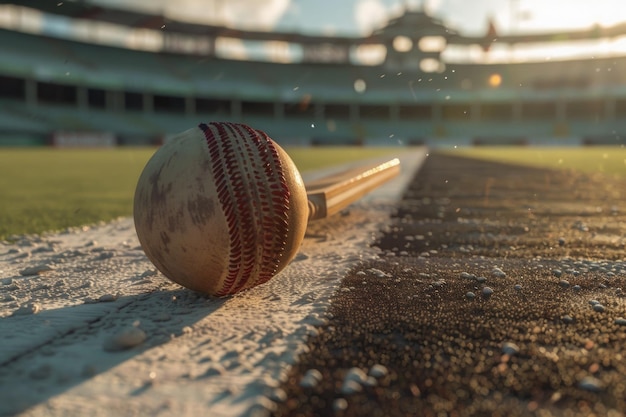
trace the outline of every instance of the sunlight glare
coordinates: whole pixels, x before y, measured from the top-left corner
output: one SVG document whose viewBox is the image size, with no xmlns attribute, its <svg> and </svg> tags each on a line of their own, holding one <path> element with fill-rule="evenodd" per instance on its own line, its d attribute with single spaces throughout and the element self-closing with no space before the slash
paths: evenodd
<svg viewBox="0 0 626 417">
<path fill-rule="evenodd" d="M 366 91 L 367 87 L 367 86 L 366 82 L 362 79 L 356 79 L 353 86 L 355 91 L 358 93 L 363 93 Z"/>
<path fill-rule="evenodd" d="M 398 52 L 409 52 L 413 47 L 413 42 L 409 37 L 401 35 L 394 37 L 392 44 L 394 49 Z"/>
<path fill-rule="evenodd" d="M 446 47 L 447 42 L 445 38 L 441 36 L 425 36 L 418 41 L 419 49 L 424 52 L 439 52 L 443 51 Z"/>
<path fill-rule="evenodd" d="M 622 12 L 624 4 L 623 0 L 597 0 L 591 3 L 587 0 L 572 0 L 562 1 L 526 0 L 520 3 L 520 9 L 530 11 L 531 17 L 519 25 L 526 31 L 535 31 L 551 27 L 555 30 L 568 29 L 588 29 L 597 25 L 605 27 L 611 26 L 626 21 L 626 15 Z"/>
<path fill-rule="evenodd" d="M 488 83 L 491 87 L 496 88 L 500 86 L 502 82 L 502 77 L 500 74 L 496 73 L 492 74 L 491 74 L 488 80 Z"/>
</svg>

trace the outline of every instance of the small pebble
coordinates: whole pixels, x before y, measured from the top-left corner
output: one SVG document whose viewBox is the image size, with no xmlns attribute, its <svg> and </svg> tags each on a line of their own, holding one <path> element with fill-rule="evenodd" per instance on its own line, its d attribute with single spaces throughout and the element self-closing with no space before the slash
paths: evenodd
<svg viewBox="0 0 626 417">
<path fill-rule="evenodd" d="M 584 390 L 592 392 L 601 392 L 604 388 L 604 384 L 599 379 L 592 376 L 585 376 L 579 383 L 579 387 Z"/>
<path fill-rule="evenodd" d="M 341 388 L 341 393 L 345 395 L 351 395 L 362 391 L 363 387 L 360 383 L 354 380 L 344 380 L 344 381 Z"/>
<path fill-rule="evenodd" d="M 489 287 L 484 287 L 482 291 L 482 294 L 483 298 L 487 299 L 490 298 L 493 293 L 493 289 L 492 289 Z"/>
<path fill-rule="evenodd" d="M 517 291 L 521 291 L 522 287 L 520 284 L 516 284 L 514 287 L 515 290 Z"/>
<path fill-rule="evenodd" d="M 105 294 L 101 296 L 98 299 L 99 302 L 112 302 L 117 300 L 117 296 L 112 294 Z"/>
<path fill-rule="evenodd" d="M 570 324 L 574 321 L 572 317 L 569 315 L 565 315 L 560 319 L 566 324 Z"/>
<path fill-rule="evenodd" d="M 621 317 L 615 319 L 614 324 L 624 326 L 626 326 L 626 319 Z"/>
<path fill-rule="evenodd" d="M 109 259 L 115 256 L 115 254 L 114 253 L 109 251 L 110 252 L 102 252 L 99 256 L 94 259 L 96 260 L 104 260 Z"/>
<path fill-rule="evenodd" d="M 468 300 L 473 300 L 475 297 L 475 293 L 470 291 L 471 292 L 467 292 L 465 296 Z"/>
<path fill-rule="evenodd" d="M 341 393 L 345 395 L 351 395 L 358 392 L 362 391 L 364 384 L 367 384 L 368 380 L 367 376 L 363 370 L 357 367 L 352 367 L 354 368 L 349 369 L 344 378 L 341 389 Z"/>
<path fill-rule="evenodd" d="M 47 265 L 43 264 L 45 265 L 39 265 L 31 267 L 28 267 L 18 272 L 23 276 L 40 275 L 44 274 L 53 270 L 52 266 Z"/>
<path fill-rule="evenodd" d="M 505 342 L 502 347 L 502 351 L 503 353 L 511 356 L 516 354 L 519 353 L 519 346 L 512 342 Z"/>
<path fill-rule="evenodd" d="M 374 387 L 377 386 L 378 382 L 376 378 L 372 376 L 368 376 L 366 380 L 364 381 L 362 385 L 370 387 Z"/>
<path fill-rule="evenodd" d="M 376 378 L 380 378 L 385 376 L 388 374 L 388 370 L 384 365 L 378 364 L 374 364 L 370 369 L 368 374 L 373 377 Z"/>
<path fill-rule="evenodd" d="M 53 252 L 56 250 L 52 247 L 48 246 L 47 247 L 43 246 L 45 247 L 39 247 L 32 250 L 31 253 L 40 253 L 49 252 Z"/>
<path fill-rule="evenodd" d="M 367 374 L 361 369 L 357 367 L 354 367 L 349 369 L 344 378 L 344 382 L 350 380 L 358 382 L 360 384 L 364 383 L 367 379 Z"/>
<path fill-rule="evenodd" d="M 446 284 L 444 280 L 439 280 L 432 282 L 430 285 L 434 288 L 439 288 Z"/>
<path fill-rule="evenodd" d="M 492 277 L 497 278 L 504 278 L 506 277 L 506 273 L 499 268 L 498 269 L 497 267 L 493 269 L 491 273 Z"/>
<path fill-rule="evenodd" d="M 573 290 L 577 292 L 581 291 L 582 287 L 581 289 L 580 285 L 575 285 L 571 288 L 573 288 Z"/>
<path fill-rule="evenodd" d="M 336 412 L 344 411 L 348 408 L 348 403 L 346 399 L 342 398 L 338 398 L 333 401 L 333 410 Z"/>
<path fill-rule="evenodd" d="M 316 369 L 309 369 L 302 378 L 299 385 L 303 388 L 313 388 L 318 385 L 318 383 L 322 380 L 323 376 L 322 376 L 321 372 Z"/>
<path fill-rule="evenodd" d="M 598 303 L 599 304 L 594 304 L 593 307 L 592 307 L 594 311 L 599 312 L 604 312 L 606 309 L 603 305 Z"/>
<path fill-rule="evenodd" d="M 272 390 L 268 396 L 269 399 L 274 402 L 281 403 L 285 402 L 286 401 L 288 397 L 286 393 L 283 389 L 279 388 L 275 388 L 277 389 Z"/>
<path fill-rule="evenodd" d="M 389 275 L 383 271 L 379 269 L 375 268 L 369 268 L 367 272 L 379 278 L 382 278 L 389 277 Z"/>
<path fill-rule="evenodd" d="M 147 338 L 146 332 L 137 327 L 134 326 L 121 331 L 106 341 L 104 345 L 105 352 L 106 351 L 112 352 L 126 350 L 141 345 Z"/>
<path fill-rule="evenodd" d="M 559 281 L 559 286 L 563 288 L 569 288 L 570 286 L 570 285 L 569 281 L 563 279 Z"/>
<path fill-rule="evenodd" d="M 552 270 L 552 273 L 555 277 L 560 278 L 562 275 L 562 271 L 559 269 L 556 269 Z"/>
</svg>

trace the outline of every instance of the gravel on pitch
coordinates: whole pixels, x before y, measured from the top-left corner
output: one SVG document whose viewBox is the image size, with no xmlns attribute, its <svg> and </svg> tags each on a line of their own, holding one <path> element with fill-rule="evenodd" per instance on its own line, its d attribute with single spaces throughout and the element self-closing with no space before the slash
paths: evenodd
<svg viewBox="0 0 626 417">
<path fill-rule="evenodd" d="M 622 179 L 508 165 L 433 153 L 425 162 L 378 242 L 381 258 L 361 263 L 344 279 L 330 306 L 327 323 L 308 342 L 308 347 L 282 387 L 286 395 L 272 415 L 281 416 L 624 416 L 626 405 L 626 361 L 622 350 L 626 342 L 626 211 L 624 204 L 626 182 Z"/>
</svg>

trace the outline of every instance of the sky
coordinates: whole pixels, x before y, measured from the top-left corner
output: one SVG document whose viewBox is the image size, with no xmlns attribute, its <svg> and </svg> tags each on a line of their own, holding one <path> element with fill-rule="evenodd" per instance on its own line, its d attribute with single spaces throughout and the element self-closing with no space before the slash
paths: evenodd
<svg viewBox="0 0 626 417">
<path fill-rule="evenodd" d="M 492 18 L 499 33 L 536 32 L 590 28 L 595 25 L 609 26 L 626 21 L 626 9 L 622 0 L 401 0 L 93 0 L 91 2 L 121 7 L 133 7 L 145 10 L 158 11 L 171 18 L 257 30 L 271 30 L 319 34 L 356 36 L 366 34 L 383 25 L 391 17 L 399 15 L 406 6 L 415 8 L 422 7 L 430 14 L 442 20 L 449 26 L 466 35 L 480 35 L 486 33 L 488 20 Z"/>
<path fill-rule="evenodd" d="M 389 20 L 402 15 L 406 8 L 423 9 L 430 15 L 440 20 L 449 28 L 467 36 L 483 36 L 487 34 L 490 21 L 494 23 L 497 35 L 588 30 L 598 26 L 608 27 L 626 22 L 625 0 L 87 0 L 94 4 L 119 8 L 127 8 L 160 15 L 180 21 L 231 27 L 246 30 L 293 32 L 318 35 L 363 37 L 386 25 Z M 66 18 L 15 13 L 13 6 L 0 6 L 0 26 L 55 36 L 83 39 L 87 37 L 93 42 L 151 51 L 163 51 L 167 26 L 151 31 L 140 28 L 127 28 L 103 24 L 96 26 L 91 22 L 79 19 L 71 22 Z M 450 45 L 442 54 L 445 62 L 512 62 L 580 58 L 589 58 L 626 55 L 626 35 L 613 39 L 593 39 L 575 42 L 553 42 L 541 44 L 516 44 L 494 43 L 487 54 L 479 45 L 466 46 Z M 222 36 L 216 40 L 214 54 L 227 59 L 268 59 L 280 62 L 292 62 L 301 59 L 302 51 L 293 51 L 292 46 L 273 43 L 252 46 L 238 39 Z M 359 49 L 356 62 L 375 66 L 384 60 L 385 50 L 363 51 Z M 192 47 L 194 53 L 205 53 L 207 46 L 201 37 L 186 40 L 185 45 Z M 78 0 L 58 1 L 59 7 L 65 3 Z"/>
</svg>

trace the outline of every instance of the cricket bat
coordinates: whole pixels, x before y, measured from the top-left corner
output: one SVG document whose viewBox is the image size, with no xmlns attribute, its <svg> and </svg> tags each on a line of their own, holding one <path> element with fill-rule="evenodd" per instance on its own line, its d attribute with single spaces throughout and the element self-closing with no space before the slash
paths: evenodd
<svg viewBox="0 0 626 417">
<path fill-rule="evenodd" d="M 307 193 L 309 208 L 309 220 L 322 219 L 334 215 L 376 188 L 398 175 L 400 171 L 400 161 L 395 158 L 385 162 L 362 165 L 306 183 L 305 188 Z"/>
</svg>

